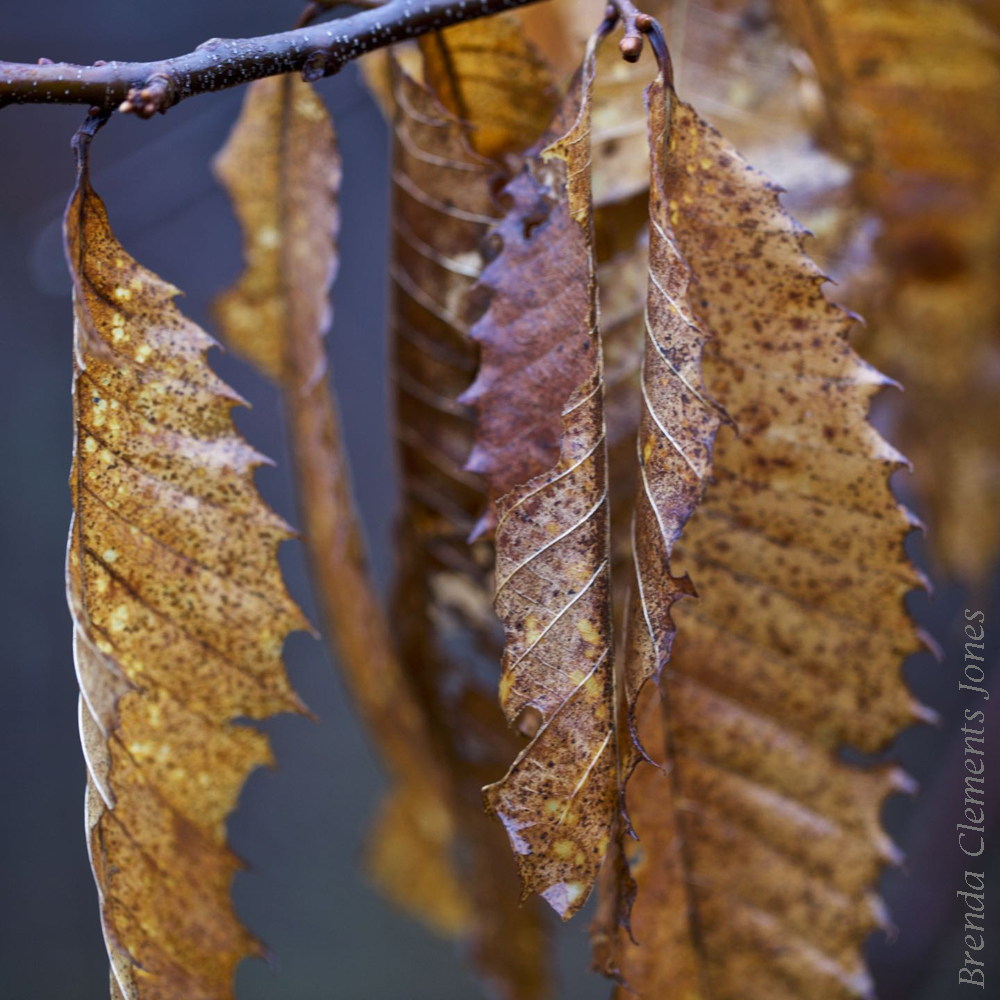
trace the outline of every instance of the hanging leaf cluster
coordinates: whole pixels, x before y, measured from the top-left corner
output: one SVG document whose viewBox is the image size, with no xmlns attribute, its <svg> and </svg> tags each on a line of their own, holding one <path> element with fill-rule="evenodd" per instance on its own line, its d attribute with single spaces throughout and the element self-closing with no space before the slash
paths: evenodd
<svg viewBox="0 0 1000 1000">
<path fill-rule="evenodd" d="M 994 374 L 996 314 L 997 184 L 990 154 L 1000 81 L 970 5 L 718 0 L 632 6 L 558 0 L 435 32 L 365 57 L 363 71 L 391 130 L 390 384 L 401 485 L 394 585 L 385 605 L 372 580 L 327 366 L 328 295 L 337 268 L 341 164 L 331 119 L 313 84 L 288 76 L 255 81 L 214 168 L 243 229 L 245 271 L 212 310 L 221 339 L 279 387 L 289 435 L 303 532 L 324 627 L 390 783 L 365 845 L 368 868 L 383 893 L 438 933 L 465 941 L 478 972 L 504 1000 L 552 997 L 549 909 L 569 920 L 593 897 L 592 963 L 624 998 L 848 998 L 874 995 L 862 950 L 871 931 L 891 925 L 875 890 L 882 866 L 902 861 L 879 821 L 885 797 L 913 786 L 895 765 L 854 760 L 883 751 L 907 725 L 935 718 L 906 688 L 900 664 L 929 643 L 907 615 L 903 598 L 926 581 L 903 550 L 917 519 L 891 492 L 889 477 L 908 463 L 868 419 L 876 396 L 900 374 L 913 402 L 888 404 L 918 467 L 916 499 L 928 506 L 942 563 L 968 580 L 984 578 L 998 539 L 973 544 L 964 512 L 972 500 L 996 521 L 995 390 L 981 411 L 955 402 Z M 243 401 L 207 367 L 212 338 L 175 307 L 176 289 L 137 263 L 116 240 L 87 173 L 93 117 L 78 137 L 79 178 L 64 223 L 74 294 L 74 510 L 67 573 L 88 780 L 87 833 L 111 967 L 112 996 L 132 1000 L 231 998 L 235 965 L 262 948 L 234 914 L 229 889 L 239 865 L 224 832 L 247 774 L 271 755 L 254 721 L 302 707 L 281 665 L 285 636 L 309 625 L 284 589 L 276 553 L 293 532 L 257 495 L 252 471 L 265 460 L 236 431 L 229 411 Z M 973 136 L 956 132 L 935 60 L 943 45 L 966 54 L 961 84 L 983 120 Z M 855 316 L 828 298 L 828 271 L 873 320 L 855 346 Z"/>
</svg>

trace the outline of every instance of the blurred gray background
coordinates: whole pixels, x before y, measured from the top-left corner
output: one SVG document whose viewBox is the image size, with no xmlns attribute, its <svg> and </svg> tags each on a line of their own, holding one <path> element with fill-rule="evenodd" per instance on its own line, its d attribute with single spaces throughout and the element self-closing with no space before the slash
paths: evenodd
<svg viewBox="0 0 1000 1000">
<path fill-rule="evenodd" d="M 10 107 L 0 112 L 0 331 L 4 380 L 0 394 L 0 625 L 4 679 L 0 708 L 0 997 L 16 1000 L 96 1000 L 107 996 L 107 968 L 83 834 L 84 767 L 77 739 L 75 682 L 63 581 L 65 538 L 69 517 L 71 319 L 58 222 L 74 176 L 68 141 L 82 117 L 82 108 Z M 268 723 L 279 765 L 252 776 L 230 825 L 231 842 L 251 866 L 234 887 L 239 914 L 274 952 L 273 968 L 260 961 L 245 962 L 238 974 L 239 1000 L 473 1000 L 484 995 L 459 951 L 399 915 L 369 887 L 359 866 L 364 835 L 384 783 L 378 764 L 351 711 L 343 686 L 322 644 L 298 634 L 287 645 L 292 682 L 321 721 L 281 718 Z M 881 998 L 939 998 L 954 990 L 964 948 L 954 892 L 963 885 L 954 825 L 962 818 L 961 709 L 970 703 L 958 698 L 964 606 L 985 609 L 991 667 L 997 658 L 998 605 L 941 584 L 934 602 L 915 594 L 911 607 L 948 654 L 941 666 L 925 655 L 912 658 L 906 672 L 918 697 L 942 712 L 943 727 L 914 729 L 903 736 L 894 754 L 922 783 L 921 797 L 890 802 L 885 823 L 909 856 L 909 872 L 888 872 L 882 889 L 901 931 L 895 942 L 874 938 L 869 953 Z M 238 110 L 239 90 L 191 99 L 152 122 L 114 118 L 94 144 L 93 179 L 121 241 L 141 262 L 185 290 L 184 311 L 206 326 L 208 301 L 240 270 L 239 234 L 225 198 L 210 176 L 208 160 L 221 145 Z M 344 158 L 342 255 L 329 347 L 359 497 L 382 585 L 392 571 L 389 541 L 395 482 L 384 379 L 388 136 L 379 114 L 351 68 L 319 85 L 334 115 Z M 214 1 L 54 0 L 31 5 L 9 1 L 0 6 L 0 60 L 156 59 L 188 51 L 207 38 L 267 33 L 289 27 L 303 6 L 295 0 Z M 267 501 L 295 523 L 287 459 L 277 394 L 244 364 L 215 353 L 215 369 L 255 405 L 236 417 L 250 442 L 279 461 L 257 479 Z M 609 995 L 609 984 L 587 972 L 586 912 L 557 934 L 562 997 L 586 1000 Z M 299 544 L 289 543 L 282 553 L 291 591 L 316 621 Z M 988 940 L 998 941 L 1000 844 L 990 844 Z M 995 746 L 1000 707 L 994 699 L 987 742 Z M 988 773 L 993 818 L 997 812 L 996 774 Z M 925 567 L 920 540 L 913 549 Z"/>
</svg>

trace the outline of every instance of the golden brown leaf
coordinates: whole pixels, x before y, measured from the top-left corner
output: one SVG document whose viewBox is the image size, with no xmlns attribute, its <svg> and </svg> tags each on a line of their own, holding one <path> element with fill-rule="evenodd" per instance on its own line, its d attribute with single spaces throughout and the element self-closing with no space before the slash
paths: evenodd
<svg viewBox="0 0 1000 1000">
<path fill-rule="evenodd" d="M 428 795 L 424 787 L 411 782 L 398 784 L 382 801 L 378 817 L 368 838 L 367 863 L 373 878 L 385 894 L 401 909 L 411 914 L 445 937 L 459 938 L 465 935 L 474 917 L 468 891 L 462 883 L 454 861 L 456 830 L 451 811 L 439 796 Z"/>
<path fill-rule="evenodd" d="M 642 414 L 636 441 L 638 466 L 632 548 L 634 578 L 631 590 L 624 669 L 625 699 L 631 710 L 646 680 L 658 677 L 669 659 L 674 633 L 670 607 L 680 596 L 692 593 L 688 580 L 671 576 L 669 562 L 674 543 L 701 497 L 712 466 L 712 446 L 721 420 L 717 405 L 709 398 L 701 373 L 701 359 L 706 336 L 693 311 L 690 271 L 677 247 L 671 227 L 677 216 L 678 201 L 666 193 L 668 124 L 663 81 L 658 77 L 648 90 L 650 187 L 649 204 L 650 236 L 645 348 L 641 380 Z"/>
<path fill-rule="evenodd" d="M 747 165 L 724 139 L 667 90 L 669 143 L 664 184 L 675 246 L 692 270 L 694 320 L 715 336 L 705 347 L 703 367 L 707 390 L 734 418 L 740 434 L 722 428 L 715 442 L 714 479 L 674 548 L 675 569 L 690 571 L 700 597 L 676 606 L 677 642 L 658 689 L 646 686 L 636 720 L 646 751 L 667 761 L 665 771 L 642 763 L 629 788 L 630 813 L 640 841 L 628 851 L 639 889 L 632 924 L 638 945 L 619 940 L 618 964 L 625 979 L 642 997 L 865 997 L 871 986 L 859 951 L 865 937 L 883 918 L 872 889 L 880 867 L 896 855 L 878 820 L 884 797 L 908 783 L 894 765 L 859 767 L 840 760 L 840 746 L 877 750 L 925 712 L 913 701 L 900 675 L 901 659 L 921 644 L 903 606 L 904 593 L 921 582 L 901 546 L 913 522 L 888 489 L 888 476 L 903 460 L 866 422 L 867 404 L 887 379 L 858 359 L 847 342 L 850 316 L 824 299 L 821 274 L 803 253 L 804 232 L 778 205 L 777 189 Z"/>
<path fill-rule="evenodd" d="M 502 14 L 482 20 L 462 23 L 421 37 L 418 42 L 423 56 L 424 82 L 466 130 L 470 147 L 483 156 L 498 161 L 507 153 L 520 153 L 533 144 L 548 124 L 556 98 L 548 70 L 543 62 L 526 43 L 517 18 L 512 14 Z"/>
<path fill-rule="evenodd" d="M 1000 64 L 997 59 L 997 34 L 967 2 L 944 3 L 922 0 L 899 4 L 883 0 L 780 0 L 791 29 L 813 58 L 830 107 L 830 144 L 857 164 L 856 198 L 877 214 L 882 227 L 877 246 L 882 271 L 869 299 L 861 301 L 870 325 L 859 341 L 863 354 L 905 384 L 906 394 L 886 401 L 891 421 L 899 426 L 902 444 L 914 462 L 915 484 L 927 505 L 931 544 L 944 568 L 967 581 L 983 582 L 1000 551 L 1000 482 L 997 447 L 1000 302 L 996 274 L 1000 253 L 1000 176 L 994 168 L 1000 154 Z"/>
<path fill-rule="evenodd" d="M 628 549 L 630 586 L 622 676 L 627 724 L 633 738 L 622 742 L 623 776 L 628 779 L 640 754 L 635 713 L 647 680 L 658 679 L 669 658 L 675 630 L 671 617 L 672 603 L 693 591 L 687 578 L 671 576 L 669 558 L 679 533 L 699 502 L 711 470 L 712 446 L 722 416 L 705 388 L 701 372 L 701 357 L 707 335 L 694 319 L 690 270 L 676 247 L 671 230 L 673 205 L 665 193 L 667 124 L 663 80 L 659 77 L 647 91 L 649 188 L 648 205 L 649 232 L 647 296 L 644 312 L 644 355 L 638 392 L 641 408 L 631 453 L 636 482 Z M 603 900 L 591 929 L 595 968 L 619 979 L 616 923 L 628 928 L 636 886 L 625 864 L 622 825 L 613 854 L 614 867 L 602 884 Z M 658 917 L 662 926 L 683 918 L 666 912 Z M 635 802 L 638 783 L 633 778 L 628 797 Z"/>
<path fill-rule="evenodd" d="M 593 42 L 554 129 L 571 128 L 527 160 L 526 170 L 506 188 L 512 208 L 495 232 L 504 247 L 483 272 L 480 286 L 489 296 L 489 307 L 471 334 L 482 346 L 481 372 L 465 399 L 475 403 L 478 415 L 477 444 L 469 466 L 485 473 L 497 501 L 495 606 L 506 633 L 500 691 L 505 715 L 532 738 L 502 779 L 484 789 L 487 806 L 503 821 L 518 861 L 526 893 L 539 892 L 565 920 L 585 903 L 604 857 L 619 797 L 611 612 L 607 470 L 603 412 L 603 368 L 596 319 L 596 270 L 590 190 L 590 105 L 595 65 Z"/>
<path fill-rule="evenodd" d="M 232 997 L 233 970 L 241 958 L 260 949 L 233 913 L 229 889 L 239 862 L 225 844 L 225 822 L 250 771 L 271 759 L 266 737 L 237 718 L 257 719 L 300 708 L 280 662 L 284 637 L 307 624 L 283 587 L 276 549 L 292 532 L 261 500 L 252 481 L 253 469 L 265 460 L 237 434 L 229 412 L 240 398 L 211 372 L 204 356 L 214 341 L 172 305 L 178 290 L 139 265 L 117 242 L 81 159 L 80 177 L 65 218 L 66 252 L 73 275 L 76 366 L 74 381 L 75 447 L 71 483 L 74 507 L 67 571 L 80 695 L 81 730 L 88 769 L 87 832 L 113 975 L 112 994 L 132 1000 Z"/>
<path fill-rule="evenodd" d="M 297 342 L 321 337 L 329 324 L 328 290 L 336 269 L 335 240 L 339 222 L 336 200 L 341 174 L 339 153 L 326 109 L 310 84 L 288 75 L 256 81 L 248 87 L 241 115 L 227 143 L 214 160 L 213 169 L 233 199 L 244 233 L 245 269 L 236 286 L 216 299 L 214 312 L 230 346 L 266 374 L 281 382 L 295 379 L 294 347 Z M 298 375 L 300 380 L 319 379 L 325 366 L 323 352 L 313 353 L 320 370 Z"/>
<path fill-rule="evenodd" d="M 374 834 L 377 842 L 370 853 L 385 891 L 405 904 L 434 873 L 432 922 L 437 929 L 457 930 L 468 909 L 467 896 L 448 866 L 452 832 L 448 786 L 411 685 L 393 647 L 390 631 L 369 573 L 364 541 L 352 499 L 349 471 L 327 375 L 323 336 L 329 323 L 328 291 L 336 266 L 340 164 L 332 124 L 320 98 L 308 83 L 289 76 L 257 81 L 249 87 L 241 116 L 214 167 L 231 195 L 244 232 L 246 269 L 236 287 L 218 298 L 215 309 L 226 339 L 280 383 L 284 393 L 306 541 L 321 610 L 356 702 L 392 777 L 398 784 Z M 406 851 L 396 822 L 403 822 L 429 849 L 430 864 Z"/>
</svg>

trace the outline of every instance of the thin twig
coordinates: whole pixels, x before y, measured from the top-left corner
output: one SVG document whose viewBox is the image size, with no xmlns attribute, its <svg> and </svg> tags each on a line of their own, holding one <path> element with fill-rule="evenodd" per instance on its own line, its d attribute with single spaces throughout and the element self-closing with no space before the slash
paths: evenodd
<svg viewBox="0 0 1000 1000">
<path fill-rule="evenodd" d="M 610 0 L 605 16 L 605 21 L 610 29 L 620 19 L 625 34 L 619 43 L 619 48 L 624 59 L 632 63 L 637 62 L 641 55 L 644 37 L 648 36 L 667 86 L 673 87 L 673 74 L 672 63 L 661 26 L 653 17 L 640 11 L 631 0 Z"/>
<path fill-rule="evenodd" d="M 538 0 L 393 0 L 346 18 L 276 34 L 246 39 L 210 39 L 186 55 L 154 62 L 100 62 L 87 66 L 41 60 L 38 64 L 0 62 L 0 107 L 17 103 L 84 104 L 103 109 L 116 109 L 148 117 L 196 94 L 225 89 L 263 77 L 300 70 L 307 81 L 336 73 L 349 61 L 376 49 L 451 25 L 534 3 Z"/>
</svg>

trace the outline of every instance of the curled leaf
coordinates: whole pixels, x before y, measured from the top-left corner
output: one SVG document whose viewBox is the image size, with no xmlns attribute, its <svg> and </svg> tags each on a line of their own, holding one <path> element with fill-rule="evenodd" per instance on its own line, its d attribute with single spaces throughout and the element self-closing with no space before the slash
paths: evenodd
<svg viewBox="0 0 1000 1000">
<path fill-rule="evenodd" d="M 368 852 L 377 880 L 407 908 L 433 884 L 431 920 L 435 929 L 456 933 L 468 916 L 468 898 L 452 866 L 453 831 L 449 786 L 412 686 L 399 659 L 368 566 L 365 546 L 351 491 L 351 478 L 326 369 L 324 337 L 329 321 L 328 291 L 336 268 L 340 163 L 333 128 L 325 107 L 311 85 L 289 76 L 260 80 L 249 87 L 240 118 L 214 166 L 229 192 L 243 228 L 246 268 L 236 287 L 216 299 L 215 311 L 227 341 L 251 359 L 283 389 L 307 549 L 322 613 L 352 694 L 396 786 L 374 830 Z"/>
<path fill-rule="evenodd" d="M 720 422 L 720 410 L 710 398 L 702 377 L 701 362 L 707 335 L 694 315 L 692 280 L 688 266 L 678 249 L 672 230 L 679 204 L 665 192 L 669 134 L 665 87 L 661 76 L 647 90 L 651 182 L 649 197 L 650 238 L 645 347 L 641 378 L 642 414 L 636 440 L 638 466 L 632 548 L 634 576 L 630 602 L 624 670 L 626 703 L 632 709 L 646 680 L 659 677 L 670 656 L 674 633 L 670 607 L 680 596 L 693 593 L 689 580 L 671 575 L 670 556 L 678 536 L 700 500 L 712 467 L 712 447 Z"/>
<path fill-rule="evenodd" d="M 503 822 L 516 855 L 526 892 L 537 891 L 566 919 L 584 904 L 606 853 L 619 796 L 614 673 L 611 628 L 609 522 L 601 349 L 596 323 L 596 270 L 590 190 L 590 105 L 595 65 L 592 41 L 580 78 L 575 82 L 553 129 L 557 135 L 570 122 L 569 130 L 528 160 L 525 171 L 506 188 L 513 206 L 496 231 L 504 246 L 480 278 L 490 304 L 471 334 L 483 347 L 480 374 L 465 399 L 475 404 L 479 418 L 477 444 L 469 466 L 484 473 L 497 500 L 495 605 L 506 632 L 500 700 L 508 719 L 532 738 L 502 779 L 484 789 L 487 805 Z"/>
<path fill-rule="evenodd" d="M 706 344 L 703 365 L 707 389 L 735 420 L 740 435 L 722 427 L 716 439 L 712 482 L 674 547 L 674 567 L 691 572 L 700 599 L 676 605 L 677 642 L 658 689 L 647 687 L 635 719 L 644 745 L 667 769 L 641 765 L 630 786 L 629 805 L 639 842 L 628 850 L 639 891 L 632 919 L 637 945 L 621 939 L 617 962 L 626 982 L 641 996 L 866 996 L 871 985 L 859 951 L 867 934 L 885 918 L 872 890 L 881 865 L 897 855 L 878 822 L 884 797 L 909 783 L 891 764 L 862 768 L 839 759 L 840 745 L 876 750 L 927 712 L 915 703 L 900 675 L 901 659 L 921 646 L 902 599 L 922 579 L 907 560 L 901 543 L 913 520 L 891 495 L 887 477 L 903 460 L 866 422 L 868 403 L 887 380 L 853 354 L 847 338 L 852 318 L 822 295 L 823 277 L 803 252 L 804 232 L 779 206 L 776 188 L 746 164 L 725 140 L 668 90 L 668 149 L 664 182 L 675 246 L 691 268 L 694 320 L 715 336 Z"/>
<path fill-rule="evenodd" d="M 675 242 L 672 229 L 677 204 L 669 200 L 665 188 L 668 153 L 668 129 L 665 85 L 661 75 L 647 90 L 649 188 L 648 203 L 649 237 L 642 367 L 639 388 L 641 408 L 631 453 L 636 473 L 629 552 L 630 581 L 622 676 L 629 739 L 622 739 L 622 776 L 628 781 L 641 755 L 659 751 L 643 749 L 636 714 L 649 699 L 646 681 L 658 680 L 670 657 L 675 631 L 670 609 L 680 597 L 694 593 L 688 578 L 671 574 L 670 557 L 679 534 L 701 499 L 711 471 L 713 442 L 723 415 L 709 395 L 701 371 L 702 352 L 708 337 L 693 313 L 693 277 Z M 628 930 L 637 886 L 625 862 L 624 838 L 628 828 L 620 823 L 614 853 L 615 872 L 603 881 L 601 906 L 591 930 L 595 967 L 620 980 L 617 925 Z M 641 784 L 633 777 L 627 789 L 630 804 L 641 796 Z M 665 913 L 659 916 L 664 925 L 683 918 Z"/>
<path fill-rule="evenodd" d="M 494 194 L 523 151 L 545 127 L 552 107 L 533 104 L 539 116 L 520 139 L 503 119 L 492 120 L 490 108 L 507 113 L 505 91 L 511 79 L 537 79 L 537 57 L 522 41 L 515 47 L 506 29 L 500 76 L 488 65 L 494 18 L 469 23 L 484 34 L 442 32 L 446 48 L 483 49 L 482 59 L 456 63 L 462 75 L 481 75 L 475 87 L 458 84 L 466 99 L 463 119 L 450 111 L 434 84 L 443 85 L 422 55 L 428 49 L 393 49 L 389 67 L 393 145 L 393 220 L 390 315 L 397 439 L 403 492 L 398 533 L 401 564 L 394 594 L 392 622 L 402 656 L 453 782 L 458 852 L 468 865 L 464 884 L 472 897 L 471 918 L 466 927 L 475 961 L 495 992 L 511 1000 L 533 1000 L 548 994 L 546 930 L 539 905 L 518 905 L 517 873 L 501 828 L 483 815 L 481 787 L 496 776 L 520 748 L 483 680 L 495 671 L 503 636 L 490 605 L 492 551 L 487 541 L 468 542 L 485 505 L 483 480 L 463 469 L 473 438 L 472 410 L 457 400 L 474 375 L 478 351 L 468 335 L 468 294 L 482 270 L 484 239 L 501 214 Z M 477 129 L 508 136 L 513 145 L 499 160 L 480 154 L 472 145 Z"/>
<path fill-rule="evenodd" d="M 282 644 L 288 632 L 308 626 L 282 584 L 276 549 L 292 532 L 261 500 L 252 481 L 253 469 L 265 460 L 238 435 L 229 413 L 240 398 L 211 372 L 204 357 L 213 340 L 173 306 L 177 289 L 139 265 L 117 242 L 81 159 L 80 176 L 65 217 L 66 250 L 73 277 L 75 330 L 73 504 L 67 573 L 81 701 L 81 731 L 88 768 L 87 833 L 113 975 L 112 993 L 130 1000 L 231 997 L 235 965 L 261 949 L 234 915 L 229 888 L 240 863 L 225 844 L 225 822 L 250 771 L 271 759 L 266 736 L 239 720 L 301 709 L 281 665 Z"/>
<path fill-rule="evenodd" d="M 323 350 L 315 347 L 330 324 L 329 289 L 336 271 L 336 237 L 340 221 L 336 200 L 342 173 L 334 132 L 324 104 L 311 85 L 292 75 L 257 80 L 248 87 L 240 116 L 226 144 L 213 160 L 213 169 L 231 196 L 243 229 L 245 268 L 236 285 L 216 299 L 212 308 L 229 346 L 267 375 L 284 385 L 321 381 L 325 366 Z M 306 344 L 311 346 L 310 359 L 314 370 L 301 371 Z"/>
</svg>

